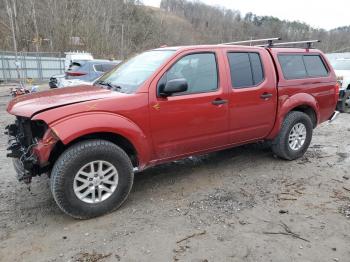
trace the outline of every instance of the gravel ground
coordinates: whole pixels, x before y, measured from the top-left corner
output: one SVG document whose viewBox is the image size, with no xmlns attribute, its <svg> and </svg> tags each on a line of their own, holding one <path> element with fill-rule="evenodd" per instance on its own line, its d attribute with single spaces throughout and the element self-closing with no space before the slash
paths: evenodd
<svg viewBox="0 0 350 262">
<path fill-rule="evenodd" d="M 187 159 L 149 169 L 136 175 L 133 189 L 129 198 L 120 210 L 102 217 L 85 221 L 74 220 L 62 213 L 55 204 L 50 192 L 47 177 L 34 178 L 30 191 L 25 185 L 18 183 L 10 160 L 6 158 L 6 137 L 1 134 L 0 177 L 0 261 L 198 261 L 350 261 L 350 114 L 342 114 L 335 123 L 322 125 L 315 130 L 313 140 L 309 150 L 303 158 L 290 162 L 274 158 L 270 151 L 251 145 Z M 4 111 L 10 98 L 5 87 L 0 87 L 1 128 L 14 119 Z"/>
</svg>

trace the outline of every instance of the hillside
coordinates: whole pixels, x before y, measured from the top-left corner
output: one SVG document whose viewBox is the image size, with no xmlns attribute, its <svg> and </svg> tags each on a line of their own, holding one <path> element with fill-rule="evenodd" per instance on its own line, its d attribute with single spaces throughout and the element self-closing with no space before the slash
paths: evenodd
<svg viewBox="0 0 350 262">
<path fill-rule="evenodd" d="M 175 0 L 161 0 L 161 9 L 142 6 L 139 0 L 106 0 L 102 1 L 90 0 L 37 0 L 33 1 L 13 0 L 0 1 L 0 50 L 13 50 L 13 45 L 10 27 L 10 17 L 7 11 L 6 3 L 10 3 L 17 42 L 19 51 L 35 51 L 37 46 L 40 51 L 47 51 L 62 52 L 72 50 L 83 50 L 91 52 L 98 57 L 110 57 L 124 59 L 134 53 L 163 45 L 178 45 L 228 42 L 242 39 L 261 38 L 279 36 L 284 40 L 319 39 L 323 42 L 317 46 L 326 52 L 338 50 L 346 50 L 350 45 L 350 26 L 331 30 L 315 29 L 304 23 L 284 21 L 274 17 L 262 16 L 257 16 L 251 13 L 242 16 L 239 11 L 205 5 L 197 1 Z"/>
<path fill-rule="evenodd" d="M 242 16 L 239 11 L 210 6 L 197 1 L 175 0 L 161 0 L 161 8 L 171 14 L 174 14 L 185 19 L 190 22 L 194 31 L 200 34 L 202 39 L 212 43 L 228 42 L 238 40 L 254 38 L 281 37 L 286 41 L 292 41 L 310 39 L 318 39 L 323 42 L 317 45 L 321 49 L 326 52 L 331 52 L 339 49 L 350 48 L 350 26 L 337 28 L 329 31 L 322 29 L 317 29 L 313 28 L 307 24 L 302 22 L 281 20 L 275 17 L 267 16 L 257 16 L 251 13 Z"/>
</svg>

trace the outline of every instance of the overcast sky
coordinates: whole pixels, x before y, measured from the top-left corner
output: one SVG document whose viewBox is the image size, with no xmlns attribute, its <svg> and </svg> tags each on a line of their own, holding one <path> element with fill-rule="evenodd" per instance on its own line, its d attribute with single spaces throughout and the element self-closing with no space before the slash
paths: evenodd
<svg viewBox="0 0 350 262">
<path fill-rule="evenodd" d="M 232 9 L 238 10 L 243 14 L 250 12 L 260 16 L 265 15 L 278 17 L 278 18 L 292 21 L 296 20 L 304 22 L 314 27 L 327 29 L 327 30 L 342 26 L 350 25 L 350 0 L 333 0 L 329 1 L 321 0 L 291 0 L 287 1 L 283 0 L 200 0 L 209 5 L 217 5 Z M 159 7 L 160 0 L 143 0 L 143 4 Z"/>
</svg>

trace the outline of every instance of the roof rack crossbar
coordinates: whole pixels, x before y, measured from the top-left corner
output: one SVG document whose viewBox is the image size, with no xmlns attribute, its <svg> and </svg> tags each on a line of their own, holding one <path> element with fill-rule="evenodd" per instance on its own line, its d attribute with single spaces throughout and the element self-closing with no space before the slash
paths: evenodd
<svg viewBox="0 0 350 262">
<path fill-rule="evenodd" d="M 319 40 L 307 40 L 303 41 L 287 42 L 278 43 L 274 43 L 266 45 L 258 45 L 256 46 L 265 47 L 273 47 L 289 45 L 304 44 L 308 45 L 307 46 L 307 48 L 312 48 L 312 44 L 314 43 L 318 43 L 322 41 Z"/>
<path fill-rule="evenodd" d="M 248 43 L 252 44 L 250 43 L 263 42 L 268 42 L 268 45 L 273 45 L 273 41 L 280 40 L 282 39 L 279 37 L 275 37 L 273 38 L 257 39 L 246 40 L 242 41 L 231 42 L 225 43 L 221 43 L 221 45 L 229 45 L 244 44 Z"/>
</svg>

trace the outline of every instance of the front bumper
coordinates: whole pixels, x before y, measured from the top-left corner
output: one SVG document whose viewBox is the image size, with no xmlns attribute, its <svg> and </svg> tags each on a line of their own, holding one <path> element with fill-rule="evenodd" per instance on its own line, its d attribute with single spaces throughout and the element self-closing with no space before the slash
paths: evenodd
<svg viewBox="0 0 350 262">
<path fill-rule="evenodd" d="M 8 149 L 7 157 L 12 158 L 14 168 L 17 174 L 17 179 L 26 183 L 30 183 L 32 177 L 35 172 L 35 167 L 38 161 L 37 157 L 33 154 L 31 150 L 34 145 L 28 145 L 28 137 L 24 137 L 24 129 L 26 129 L 27 123 L 21 123 L 24 121 L 16 120 L 17 123 L 6 126 L 5 130 L 5 134 L 8 135 L 8 146 L 7 151 Z"/>
<path fill-rule="evenodd" d="M 49 157 L 58 139 L 49 127 L 41 132 L 44 133 L 42 138 L 37 137 L 38 134 L 36 129 L 31 126 L 32 125 L 31 120 L 18 117 L 15 123 L 7 126 L 5 134 L 8 134 L 8 146 L 7 150 L 10 152 L 6 156 L 13 159 L 13 163 L 17 176 L 18 180 L 27 183 L 31 182 L 32 177 L 48 172 L 49 168 Z"/>
</svg>

